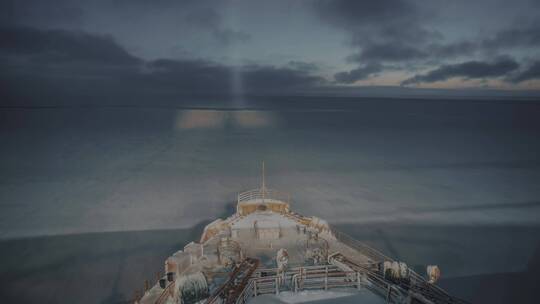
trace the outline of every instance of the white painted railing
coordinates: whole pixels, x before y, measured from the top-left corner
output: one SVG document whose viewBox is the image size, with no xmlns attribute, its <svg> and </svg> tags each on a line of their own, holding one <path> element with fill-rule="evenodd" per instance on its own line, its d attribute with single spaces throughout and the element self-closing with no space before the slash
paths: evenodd
<svg viewBox="0 0 540 304">
<path fill-rule="evenodd" d="M 360 272 L 343 271 L 332 265 L 325 265 L 322 266 L 295 267 L 283 274 L 278 274 L 277 269 L 258 269 L 253 276 L 249 283 L 236 300 L 236 304 L 244 304 L 254 297 L 265 294 L 277 294 L 284 290 L 290 290 L 296 292 L 303 290 L 314 289 L 328 290 L 334 288 L 343 288 L 348 287 L 361 288 L 362 284 Z"/>
<path fill-rule="evenodd" d="M 467 302 L 461 299 L 451 296 L 444 290 L 438 286 L 430 283 L 422 276 L 413 270 L 409 268 L 410 288 L 418 291 L 424 296 L 428 297 L 431 302 L 438 303 L 451 303 L 462 304 Z M 359 253 L 368 257 L 374 262 L 394 261 L 394 260 L 375 249 L 332 227 L 331 230 L 332 234 L 341 242 L 354 249 Z M 399 288 L 389 282 L 384 278 L 382 273 L 376 273 L 367 269 L 365 273 L 368 277 L 369 281 L 383 290 L 387 289 L 388 293 L 387 298 L 389 297 L 394 288 L 396 293 L 399 293 Z"/>
<path fill-rule="evenodd" d="M 249 201 L 251 200 L 264 199 L 280 201 L 290 203 L 290 195 L 286 193 L 266 188 L 262 189 L 258 188 L 260 189 L 255 189 L 244 192 L 238 194 L 238 198 L 237 199 L 238 203 Z"/>
</svg>

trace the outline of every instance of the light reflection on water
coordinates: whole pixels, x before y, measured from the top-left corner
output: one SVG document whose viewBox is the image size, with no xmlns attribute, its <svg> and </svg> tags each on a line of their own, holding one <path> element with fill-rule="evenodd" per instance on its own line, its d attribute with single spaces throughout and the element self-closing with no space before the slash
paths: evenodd
<svg viewBox="0 0 540 304">
<path fill-rule="evenodd" d="M 276 122 L 275 114 L 271 112 L 246 110 L 232 111 L 208 110 L 181 110 L 176 113 L 176 118 L 174 122 L 174 129 L 177 130 L 203 129 L 222 128 L 228 125 L 243 128 L 257 128 L 273 126 Z"/>
</svg>

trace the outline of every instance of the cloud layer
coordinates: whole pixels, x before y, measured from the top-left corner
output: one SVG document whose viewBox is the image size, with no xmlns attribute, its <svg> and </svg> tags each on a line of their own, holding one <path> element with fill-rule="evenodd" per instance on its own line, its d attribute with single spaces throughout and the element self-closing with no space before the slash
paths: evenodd
<svg viewBox="0 0 540 304">
<path fill-rule="evenodd" d="M 350 63 L 359 66 L 351 70 L 334 73 L 334 78 L 337 83 L 349 84 L 383 75 L 388 71 L 416 72 L 416 76 L 403 80 L 400 84 L 443 81 L 457 76 L 465 79 L 490 78 L 501 77 L 509 83 L 517 83 L 527 80 L 536 79 L 534 71 L 518 71 L 525 76 L 515 76 L 520 65 L 518 56 L 509 56 L 510 53 L 530 53 L 540 45 L 540 25 L 535 17 L 529 18 L 522 17 L 521 21 L 505 27 L 492 26 L 496 30 L 473 37 L 466 34 L 449 39 L 438 24 L 444 17 L 444 8 L 422 5 L 418 1 L 400 0 L 388 0 L 373 2 L 348 0 L 326 1 L 316 1 L 314 8 L 318 16 L 325 22 L 348 33 L 350 45 L 353 51 L 346 59 Z M 473 5 L 468 6 L 458 1 L 453 5 L 462 9 L 461 19 L 466 15 L 466 10 L 473 11 Z M 511 11 L 513 8 L 501 2 L 500 9 Z M 499 60 L 500 57 L 513 57 L 507 60 Z M 484 10 L 478 14 L 487 14 Z M 427 72 L 417 73 L 422 70 Z"/>
<path fill-rule="evenodd" d="M 9 85 L 2 90 L 3 103 L 14 104 L 21 100 L 30 102 L 50 97 L 63 98 L 83 97 L 95 100 L 101 98 L 166 96 L 172 98 L 189 95 L 240 95 L 254 93 L 280 94 L 308 89 L 326 82 L 322 77 L 310 74 L 311 70 L 304 67 L 308 65 L 297 62 L 279 67 L 268 65 L 256 65 L 252 64 L 232 66 L 201 59 L 165 59 L 145 60 L 132 55 L 108 36 L 97 35 L 79 31 L 57 30 L 43 30 L 27 27 L 2 27 L 0 33 L 5 38 L 0 43 L 0 63 L 3 67 L 0 77 Z M 233 81 L 240 82 L 240 87 L 234 87 Z"/>
<path fill-rule="evenodd" d="M 444 65 L 425 74 L 417 75 L 402 82 L 402 85 L 406 85 L 418 83 L 429 83 L 446 80 L 451 78 L 458 77 L 469 79 L 479 79 L 502 77 L 519 68 L 519 64 L 514 60 L 510 58 L 502 58 L 496 61 L 492 62 L 469 61 L 457 64 L 448 65 Z"/>
<path fill-rule="evenodd" d="M 517 0 L 511 4 L 504 0 L 454 1 L 446 3 L 405 0 L 362 1 L 350 0 L 315 0 L 300 2 L 277 0 L 272 2 L 240 0 L 233 5 L 217 0 L 185 1 L 162 0 L 158 1 L 60 0 L 53 5 L 39 0 L 0 0 L 0 76 L 4 86 L 1 96 L 10 103 L 45 97 L 57 100 L 78 96 L 129 96 L 136 99 L 159 95 L 168 99 L 179 95 L 200 94 L 240 95 L 245 94 L 318 94 L 324 90 L 349 94 L 346 88 L 372 86 L 394 86 L 430 83 L 430 87 L 448 88 L 448 84 L 467 87 L 479 84 L 473 79 L 499 79 L 482 85 L 493 88 L 540 89 L 537 67 L 540 38 L 540 15 L 535 4 L 528 0 Z M 453 78 L 461 78 L 462 82 L 445 82 Z"/>
</svg>

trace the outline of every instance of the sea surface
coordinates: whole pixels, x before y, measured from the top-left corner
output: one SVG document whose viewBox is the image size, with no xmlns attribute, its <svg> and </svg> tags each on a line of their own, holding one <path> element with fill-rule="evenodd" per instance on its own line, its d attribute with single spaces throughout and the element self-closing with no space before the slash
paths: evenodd
<svg viewBox="0 0 540 304">
<path fill-rule="evenodd" d="M 217 101 L 187 104 L 74 106 L 6 107 L 0 109 L 0 295 L 9 302 L 30 303 L 120 303 L 126 301 L 162 268 L 164 259 L 190 241 L 197 240 L 205 224 L 217 217 L 224 217 L 233 212 L 237 193 L 259 186 L 261 161 L 265 161 L 267 186 L 291 193 L 293 210 L 303 214 L 322 217 L 341 229 L 422 272 L 426 264 L 439 264 L 444 278 L 440 284 L 453 293 L 476 303 L 502 303 L 516 297 L 527 303 L 538 280 L 532 273 L 538 273 L 540 233 L 540 103 L 532 100 L 331 98 L 281 97 L 247 100 L 240 104 L 221 104 Z"/>
</svg>

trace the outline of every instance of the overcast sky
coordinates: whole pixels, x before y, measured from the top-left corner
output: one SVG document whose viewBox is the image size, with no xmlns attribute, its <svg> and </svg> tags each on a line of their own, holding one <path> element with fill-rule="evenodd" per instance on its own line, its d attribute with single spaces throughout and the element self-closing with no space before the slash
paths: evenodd
<svg viewBox="0 0 540 304">
<path fill-rule="evenodd" d="M 2 84 L 2 99 L 12 104 L 40 98 L 71 98 L 75 96 L 141 97 L 204 94 L 316 94 L 323 89 L 341 89 L 393 86 L 400 89 L 423 88 L 466 89 L 474 88 L 511 90 L 517 93 L 540 89 L 540 2 L 532 0 L 426 1 L 401 0 L 357 1 L 353 0 L 287 1 L 135 0 L 61 0 L 53 1 L 31 0 L 0 0 L 0 80 Z"/>
</svg>

